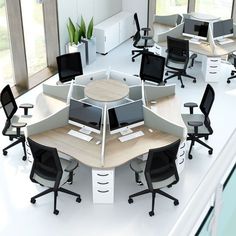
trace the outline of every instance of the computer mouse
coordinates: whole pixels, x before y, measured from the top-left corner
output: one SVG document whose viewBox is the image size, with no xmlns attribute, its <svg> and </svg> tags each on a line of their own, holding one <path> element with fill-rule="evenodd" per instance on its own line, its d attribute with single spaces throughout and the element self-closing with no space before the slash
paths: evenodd
<svg viewBox="0 0 236 236">
<path fill-rule="evenodd" d="M 152 134 L 153 130 L 152 129 L 148 129 L 150 133 L 151 132 Z"/>
<path fill-rule="evenodd" d="M 101 141 L 97 141 L 96 144 L 97 145 L 101 144 Z"/>
</svg>

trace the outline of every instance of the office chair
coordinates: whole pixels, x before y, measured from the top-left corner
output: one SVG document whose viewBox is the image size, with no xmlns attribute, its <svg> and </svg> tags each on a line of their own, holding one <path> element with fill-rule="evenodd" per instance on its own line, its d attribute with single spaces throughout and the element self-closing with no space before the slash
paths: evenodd
<svg viewBox="0 0 236 236">
<path fill-rule="evenodd" d="M 180 140 L 178 140 L 171 144 L 164 147 L 149 150 L 148 157 L 146 163 L 142 161 L 137 159 L 131 162 L 130 167 L 134 171 L 136 175 L 140 175 L 140 177 L 143 183 L 147 182 L 146 183 L 148 188 L 144 190 L 129 196 L 128 201 L 129 204 L 133 203 L 133 198 L 144 194 L 151 193 L 152 195 L 152 207 L 149 213 L 150 217 L 154 215 L 155 197 L 157 193 L 170 199 L 174 201 L 174 205 L 178 205 L 179 201 L 175 198 L 159 189 L 166 187 L 170 187 L 178 182 L 179 178 L 175 162 L 180 142 Z"/>
<path fill-rule="evenodd" d="M 56 58 L 57 62 L 59 78 L 59 81 L 62 83 L 67 82 L 75 78 L 75 76 L 82 75 L 83 75 L 83 70 L 82 65 L 80 52 L 76 52 L 74 53 L 70 53 L 61 55 Z"/>
<path fill-rule="evenodd" d="M 8 136 L 10 140 L 17 139 L 17 140 L 9 145 L 3 149 L 3 155 L 6 156 L 8 152 L 6 151 L 10 148 L 20 143 L 22 143 L 23 148 L 24 152 L 23 160 L 26 160 L 26 154 L 25 139 L 24 132 L 20 129 L 27 125 L 27 122 L 31 116 L 28 116 L 28 110 L 29 108 L 33 108 L 33 104 L 21 104 L 19 107 L 24 109 L 24 117 L 20 117 L 16 115 L 15 114 L 18 108 L 16 102 L 9 85 L 6 85 L 1 92 L 0 99 L 1 99 L 1 103 L 7 119 L 6 120 L 2 133 L 4 136 Z"/>
<path fill-rule="evenodd" d="M 168 76 L 169 72 L 174 74 L 164 79 L 165 84 L 169 79 L 170 79 L 176 76 L 177 76 L 181 83 L 181 88 L 185 88 L 182 80 L 182 76 L 184 76 L 193 79 L 193 82 L 196 83 L 196 78 L 187 74 L 186 71 L 189 62 L 189 58 L 191 60 L 191 64 L 190 68 L 192 66 L 195 58 L 196 58 L 196 54 L 193 54 L 190 58 L 189 55 L 189 42 L 190 41 L 181 39 L 173 38 L 169 36 L 167 36 L 167 54 L 166 67 L 175 70 L 173 71 L 169 71 L 169 70 L 164 74 Z"/>
<path fill-rule="evenodd" d="M 163 57 L 150 52 L 146 52 L 142 54 L 142 56 L 140 70 L 140 76 L 141 80 L 145 81 L 149 81 L 154 82 L 159 84 L 163 83 L 163 78 L 165 66 L 165 58 Z"/>
<path fill-rule="evenodd" d="M 137 31 L 133 37 L 133 46 L 139 49 L 133 50 L 132 51 L 132 58 L 132 62 L 134 62 L 136 57 L 141 56 L 144 51 L 148 51 L 147 47 L 152 47 L 154 46 L 154 42 L 151 37 L 148 36 L 148 32 L 150 31 L 150 28 L 140 28 L 138 17 L 136 12 L 134 15 L 134 18 L 136 26 Z M 144 31 L 144 36 L 141 36 L 141 30 Z M 133 54 L 137 53 L 136 55 Z"/>
<path fill-rule="evenodd" d="M 192 159 L 191 151 L 193 146 L 196 142 L 204 146 L 209 149 L 208 153 L 211 154 L 213 153 L 213 148 L 212 148 L 201 140 L 199 139 L 204 137 L 206 141 L 207 139 L 208 141 L 208 136 L 212 134 L 213 133 L 213 129 L 211 127 L 211 123 L 209 118 L 209 114 L 215 98 L 215 93 L 211 85 L 208 84 L 206 88 L 201 102 L 199 107 L 202 113 L 203 114 L 194 114 L 193 109 L 198 106 L 196 103 L 192 103 L 192 102 L 184 104 L 184 107 L 188 107 L 190 110 L 190 114 L 182 114 L 183 121 L 184 121 L 187 128 L 187 131 L 188 135 L 187 140 L 191 140 L 191 143 L 188 156 L 190 160 L 191 159 Z"/>
<path fill-rule="evenodd" d="M 35 204 L 37 198 L 54 191 L 54 209 L 53 213 L 58 216 L 59 212 L 56 208 L 58 192 L 63 192 L 77 197 L 76 202 L 80 203 L 81 201 L 80 195 L 69 190 L 62 188 L 61 186 L 68 182 L 72 184 L 73 180 L 73 172 L 78 166 L 78 162 L 74 160 L 70 161 L 62 158 L 59 158 L 58 154 L 57 149 L 39 144 L 28 138 L 28 142 L 34 159 L 30 175 L 31 182 L 37 183 L 46 187 L 48 187 L 48 189 L 42 192 L 31 198 L 31 204 Z"/>
<path fill-rule="evenodd" d="M 236 69 L 236 55 L 232 53 L 232 54 L 229 55 L 228 60 Z M 236 78 L 236 74 L 235 76 L 236 70 L 232 70 L 231 72 L 231 76 L 227 78 L 227 83 L 230 83 L 232 79 Z"/>
</svg>

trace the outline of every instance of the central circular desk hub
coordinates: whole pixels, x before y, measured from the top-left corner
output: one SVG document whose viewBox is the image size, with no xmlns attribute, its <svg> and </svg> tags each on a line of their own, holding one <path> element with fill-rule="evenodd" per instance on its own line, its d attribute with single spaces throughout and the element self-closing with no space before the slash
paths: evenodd
<svg viewBox="0 0 236 236">
<path fill-rule="evenodd" d="M 109 79 L 110 80 L 104 79 L 100 80 L 96 80 L 89 83 L 84 90 L 85 96 L 91 99 L 102 102 L 112 102 L 120 100 L 128 96 L 129 90 L 129 88 L 124 82 L 115 80 Z"/>
</svg>

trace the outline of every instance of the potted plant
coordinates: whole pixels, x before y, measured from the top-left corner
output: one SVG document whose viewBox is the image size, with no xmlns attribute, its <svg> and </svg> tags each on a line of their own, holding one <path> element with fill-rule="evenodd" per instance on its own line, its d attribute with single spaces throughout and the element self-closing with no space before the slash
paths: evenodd
<svg viewBox="0 0 236 236">
<path fill-rule="evenodd" d="M 87 31 L 86 28 L 85 22 L 82 16 L 81 17 L 81 22 L 80 26 L 82 39 L 81 41 L 85 43 L 86 53 L 86 62 L 87 64 L 91 64 L 92 62 L 96 60 L 96 39 L 93 35 L 93 25 L 94 27 L 93 20 L 93 16 L 91 19 L 88 26 Z"/>
<path fill-rule="evenodd" d="M 68 20 L 67 26 L 69 37 L 69 43 L 66 44 L 66 53 L 80 52 L 81 56 L 82 66 L 84 67 L 86 64 L 86 56 L 85 47 L 85 43 L 82 42 L 81 39 L 83 33 L 83 29 L 76 24 L 75 26 L 70 18 Z"/>
</svg>

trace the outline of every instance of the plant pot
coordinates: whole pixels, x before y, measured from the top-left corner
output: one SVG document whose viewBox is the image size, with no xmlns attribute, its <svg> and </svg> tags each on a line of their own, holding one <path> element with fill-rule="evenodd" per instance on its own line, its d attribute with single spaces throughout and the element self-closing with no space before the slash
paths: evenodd
<svg viewBox="0 0 236 236">
<path fill-rule="evenodd" d="M 86 63 L 89 64 L 90 64 L 96 60 L 96 39 L 97 38 L 93 37 L 90 39 L 82 39 L 81 41 L 85 43 L 86 53 Z"/>
<path fill-rule="evenodd" d="M 65 45 L 66 53 L 69 53 L 80 52 L 81 57 L 82 67 L 85 67 L 86 65 L 86 54 L 85 43 L 80 43 L 77 45 L 74 44 L 70 45 L 70 43 L 68 43 Z"/>
</svg>

